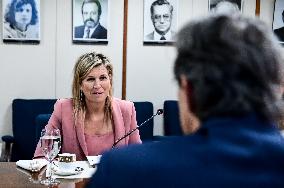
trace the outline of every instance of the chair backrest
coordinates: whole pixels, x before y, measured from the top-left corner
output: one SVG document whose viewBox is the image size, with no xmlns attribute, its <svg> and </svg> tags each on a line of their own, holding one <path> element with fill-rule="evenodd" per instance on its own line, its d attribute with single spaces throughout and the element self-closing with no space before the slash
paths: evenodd
<svg viewBox="0 0 284 188">
<path fill-rule="evenodd" d="M 179 114 L 178 101 L 174 100 L 167 100 L 165 101 L 164 102 L 164 132 L 165 136 L 177 136 L 182 135 L 182 130 L 180 124 Z"/>
<path fill-rule="evenodd" d="M 12 103 L 12 129 L 15 142 L 14 143 L 12 149 L 11 157 L 11 161 L 24 160 L 28 160 L 32 158 L 34 153 L 37 142 L 36 138 L 35 125 L 35 119 L 38 114 L 48 113 L 52 113 L 54 104 L 56 101 L 56 99 L 14 99 Z"/>
<path fill-rule="evenodd" d="M 134 102 L 135 109 L 136 111 L 136 115 L 137 125 L 139 125 L 149 118 L 153 115 L 153 104 L 150 102 L 146 101 L 144 102 Z M 139 130 L 140 136 L 142 141 L 152 141 L 153 139 L 153 129 L 154 121 L 152 118 L 151 120 L 144 124 Z"/>
<path fill-rule="evenodd" d="M 41 136 L 41 132 L 42 130 L 47 124 L 51 116 L 51 114 L 40 114 L 36 116 L 35 120 L 36 126 L 35 130 L 36 140 L 38 142 Z"/>
<path fill-rule="evenodd" d="M 139 125 L 149 118 L 153 115 L 153 104 L 150 102 L 146 102 L 134 102 L 134 104 L 136 111 L 136 116 L 137 124 Z M 154 122 L 152 118 L 151 120 L 144 124 L 140 129 L 140 136 L 142 141 L 151 141 L 153 138 L 153 126 Z M 49 118 L 50 118 L 51 114 L 40 114 L 36 117 L 35 122 L 36 120 L 36 140 L 39 140 L 41 131 L 48 122 Z"/>
</svg>

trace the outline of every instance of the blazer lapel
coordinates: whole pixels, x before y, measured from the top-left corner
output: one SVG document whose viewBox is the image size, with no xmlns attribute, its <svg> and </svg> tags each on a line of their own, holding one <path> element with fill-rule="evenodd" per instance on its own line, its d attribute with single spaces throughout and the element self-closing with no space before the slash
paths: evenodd
<svg viewBox="0 0 284 188">
<path fill-rule="evenodd" d="M 77 137 L 77 138 L 82 149 L 86 157 L 88 154 L 87 147 L 85 139 L 84 130 L 84 120 L 85 114 L 80 111 L 78 117 L 78 119 L 76 121 L 75 126 Z"/>
<path fill-rule="evenodd" d="M 113 112 L 112 116 L 113 114 L 114 131 L 114 139 L 115 141 L 122 137 L 126 134 L 124 124 L 123 116 L 123 112 L 122 112 L 120 107 L 117 101 L 116 102 L 114 98 L 112 101 Z M 126 144 L 126 143 L 125 139 L 121 140 L 116 146 L 122 146 Z"/>
</svg>

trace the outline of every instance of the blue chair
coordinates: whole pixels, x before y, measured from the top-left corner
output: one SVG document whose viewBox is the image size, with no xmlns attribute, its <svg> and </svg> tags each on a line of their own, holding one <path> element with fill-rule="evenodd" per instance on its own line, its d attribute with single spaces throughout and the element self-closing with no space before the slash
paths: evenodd
<svg viewBox="0 0 284 188">
<path fill-rule="evenodd" d="M 153 115 L 153 104 L 150 102 L 146 101 L 144 102 L 134 102 L 134 104 L 136 111 L 136 115 L 137 125 L 139 125 L 149 118 Z M 141 139 L 143 142 L 148 141 L 152 141 L 153 139 L 153 131 L 154 119 L 151 119 L 151 120 L 144 124 L 139 130 L 140 135 Z"/>
<path fill-rule="evenodd" d="M 146 102 L 134 102 L 134 105 L 136 110 L 136 114 L 137 124 L 139 125 L 149 118 L 153 115 L 153 104 L 150 102 Z M 148 141 L 152 141 L 153 139 L 153 127 L 154 121 L 152 118 L 151 120 L 144 124 L 140 129 L 140 135 L 141 139 L 143 142 Z M 51 114 L 39 114 L 36 118 L 35 120 L 36 124 L 36 140 L 39 140 L 41 131 L 48 122 L 49 118 L 50 118 Z"/>
<path fill-rule="evenodd" d="M 182 131 L 180 124 L 179 113 L 178 101 L 174 100 L 168 100 L 164 101 L 164 122 L 164 132 L 165 136 L 179 136 L 183 134 Z"/>
<path fill-rule="evenodd" d="M 40 114 L 36 116 L 35 121 L 36 126 L 35 127 L 35 131 L 36 139 L 38 142 L 41 136 L 41 133 L 42 129 L 46 126 L 51 116 L 51 114 Z"/>
<path fill-rule="evenodd" d="M 56 99 L 14 99 L 12 103 L 12 129 L 13 135 L 6 135 L 2 137 L 2 141 L 4 142 L 5 146 L 4 152 L 1 157 L 1 161 L 10 161 L 14 162 L 20 160 L 27 160 L 32 159 L 35 149 L 38 140 L 36 140 L 36 133 L 35 129 L 36 129 L 35 119 L 38 114 L 48 113 L 52 113 L 54 104 L 56 101 Z"/>
</svg>

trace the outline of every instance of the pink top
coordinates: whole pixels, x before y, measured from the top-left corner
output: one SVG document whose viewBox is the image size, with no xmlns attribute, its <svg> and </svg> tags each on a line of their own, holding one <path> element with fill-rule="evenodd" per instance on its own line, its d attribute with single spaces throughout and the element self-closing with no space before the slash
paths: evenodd
<svg viewBox="0 0 284 188">
<path fill-rule="evenodd" d="M 86 142 L 88 155 L 92 156 L 96 155 L 100 155 L 105 151 L 109 150 L 112 146 L 114 142 L 114 136 L 113 132 L 111 132 L 101 135 L 89 135 L 85 133 L 85 140 Z"/>
<path fill-rule="evenodd" d="M 88 155 L 90 149 L 92 150 L 86 142 L 88 139 L 85 138 L 84 123 L 84 113 L 79 113 L 77 119 L 74 119 L 73 112 L 73 106 L 72 99 L 58 99 L 54 106 L 54 110 L 46 126 L 47 129 L 56 128 L 61 130 L 62 141 L 61 152 L 64 153 L 69 153 L 76 154 L 76 160 L 87 160 L 86 156 Z M 123 136 L 128 132 L 133 129 L 137 127 L 136 117 L 136 113 L 134 105 L 132 102 L 119 99 L 115 98 L 112 98 L 112 112 L 114 133 L 113 137 L 114 141 Z M 118 143 L 116 147 L 126 146 L 130 144 L 137 144 L 141 143 L 139 131 L 135 131 L 133 134 L 122 140 Z M 42 157 L 43 155 L 39 141 L 35 152 L 34 157 Z M 100 150 L 105 149 L 106 145 L 105 143 Z M 100 147 L 98 143 L 94 144 L 98 147 Z M 111 145 L 107 145 L 110 147 L 107 149 L 111 149 Z M 107 142 L 110 143 L 110 141 Z"/>
</svg>

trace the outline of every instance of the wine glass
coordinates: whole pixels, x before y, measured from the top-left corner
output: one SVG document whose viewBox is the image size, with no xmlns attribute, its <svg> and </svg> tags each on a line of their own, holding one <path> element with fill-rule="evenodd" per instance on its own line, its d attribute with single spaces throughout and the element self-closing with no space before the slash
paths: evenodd
<svg viewBox="0 0 284 188">
<path fill-rule="evenodd" d="M 61 147 L 61 139 L 60 130 L 56 128 L 52 129 L 43 129 L 41 133 L 40 144 L 40 146 L 45 157 L 48 162 L 46 171 L 46 175 L 47 179 L 41 181 L 41 184 L 48 185 L 48 186 L 57 185 L 60 183 L 59 181 L 53 178 L 52 179 L 53 171 L 52 166 L 52 162 L 59 152 Z"/>
</svg>

